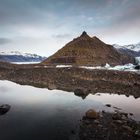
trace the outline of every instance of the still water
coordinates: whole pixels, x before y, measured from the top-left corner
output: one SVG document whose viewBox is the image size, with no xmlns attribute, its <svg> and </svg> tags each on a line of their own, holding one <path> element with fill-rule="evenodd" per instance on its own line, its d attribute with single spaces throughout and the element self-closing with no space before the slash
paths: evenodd
<svg viewBox="0 0 140 140">
<path fill-rule="evenodd" d="M 123 95 L 108 94 L 98 93 L 94 95 L 88 95 L 84 100 L 80 97 L 76 96 L 71 92 L 62 91 L 58 90 L 52 90 L 37 88 L 31 86 L 27 86 L 19 85 L 15 83 L 8 81 L 0 81 L 0 105 L 5 104 L 9 104 L 12 108 L 4 115 L 0 116 L 0 140 L 78 140 L 78 130 L 80 121 L 84 115 L 86 111 L 90 109 L 94 109 L 98 111 L 106 110 L 107 111 L 114 111 L 117 107 L 124 111 L 128 113 L 134 113 L 133 119 L 140 121 L 140 98 L 135 99 L 133 96 L 127 97 Z M 111 107 L 104 106 L 107 104 L 111 104 Z"/>
</svg>

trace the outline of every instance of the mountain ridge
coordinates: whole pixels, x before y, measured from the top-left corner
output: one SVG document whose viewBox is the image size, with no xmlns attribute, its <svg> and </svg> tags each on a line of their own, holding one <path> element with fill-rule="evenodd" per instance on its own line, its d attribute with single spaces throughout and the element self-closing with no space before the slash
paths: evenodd
<svg viewBox="0 0 140 140">
<path fill-rule="evenodd" d="M 123 45 L 113 44 L 113 46 L 121 52 L 131 55 L 134 57 L 140 57 L 140 43 L 135 44 Z"/>
<path fill-rule="evenodd" d="M 46 57 L 35 54 L 27 53 L 22 53 L 18 51 L 12 51 L 10 52 L 0 52 L 0 61 L 13 62 L 40 62 L 44 60 L 45 58 L 46 60 Z"/>
<path fill-rule="evenodd" d="M 134 63 L 134 59 L 133 57 L 126 54 L 120 52 L 115 48 L 111 45 L 105 43 L 98 38 L 94 36 L 95 37 L 91 37 L 84 31 L 79 37 L 75 38 L 59 50 L 56 53 L 45 60 L 42 64 L 54 64 L 52 65 L 63 64 L 79 65 L 98 66 L 105 66 L 106 64 L 107 63 L 113 66 L 115 65 L 119 65 L 129 63 Z"/>
</svg>

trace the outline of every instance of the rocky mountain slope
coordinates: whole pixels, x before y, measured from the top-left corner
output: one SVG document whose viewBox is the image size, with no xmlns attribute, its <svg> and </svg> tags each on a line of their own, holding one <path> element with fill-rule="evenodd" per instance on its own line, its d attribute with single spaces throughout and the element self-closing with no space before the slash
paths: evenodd
<svg viewBox="0 0 140 140">
<path fill-rule="evenodd" d="M 36 54 L 25 53 L 17 52 L 19 51 L 14 51 L 12 52 L 0 52 L 0 61 L 13 62 L 38 62 L 42 61 L 46 59 L 46 57 L 43 57 Z"/>
<path fill-rule="evenodd" d="M 106 64 L 107 63 L 111 65 L 112 66 L 119 65 L 123 65 L 129 63 L 134 63 L 134 61 L 135 61 L 133 57 L 118 51 L 118 50 L 111 45 L 106 44 L 96 37 L 95 36 L 93 37 L 88 36 L 86 32 L 83 32 L 81 36 L 72 40 L 72 41 L 67 44 L 61 49 L 53 55 L 48 58 L 47 60 L 43 61 L 43 64 L 46 65 L 58 65 L 62 64 L 69 65 L 75 65 L 82 66 L 80 65 L 89 66 L 105 66 Z"/>
</svg>

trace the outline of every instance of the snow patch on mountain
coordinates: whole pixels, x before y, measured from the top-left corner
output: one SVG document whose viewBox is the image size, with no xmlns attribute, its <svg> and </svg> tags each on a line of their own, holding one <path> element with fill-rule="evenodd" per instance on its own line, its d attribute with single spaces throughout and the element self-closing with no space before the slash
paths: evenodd
<svg viewBox="0 0 140 140">
<path fill-rule="evenodd" d="M 140 51 L 140 42 L 136 44 L 123 45 L 113 44 L 114 47 L 118 49 L 123 48 L 123 49 L 127 49 L 138 52 Z"/>
<path fill-rule="evenodd" d="M 125 45 L 121 46 L 123 45 L 113 44 L 113 45 L 119 52 L 130 55 L 134 57 L 140 57 L 140 43 L 138 43 L 136 44 Z"/>
<path fill-rule="evenodd" d="M 24 53 L 22 53 L 18 51 L 13 51 L 9 52 L 0 52 L 0 61 L 15 62 L 40 62 L 46 59 L 46 57 L 43 57 L 36 54 Z"/>
<path fill-rule="evenodd" d="M 32 57 L 39 58 L 40 56 L 36 54 L 24 53 L 22 53 L 18 51 L 13 51 L 9 52 L 0 52 L 0 55 L 15 55 L 19 56 Z"/>
</svg>

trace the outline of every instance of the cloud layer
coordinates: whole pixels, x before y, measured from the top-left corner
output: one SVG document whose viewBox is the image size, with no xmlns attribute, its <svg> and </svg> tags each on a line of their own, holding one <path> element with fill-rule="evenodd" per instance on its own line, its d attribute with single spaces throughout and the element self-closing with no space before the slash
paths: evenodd
<svg viewBox="0 0 140 140">
<path fill-rule="evenodd" d="M 7 38 L 0 38 L 0 45 L 2 45 L 7 44 L 13 42 L 9 39 Z"/>
<path fill-rule="evenodd" d="M 16 0 L 0 0 L 0 51 L 11 50 L 17 50 L 29 52 L 33 52 L 48 56 L 53 53 L 60 48 L 66 43 L 78 35 L 85 29 L 91 35 L 95 35 L 99 37 L 104 41 L 108 43 L 117 43 L 122 44 L 135 43 L 140 41 L 140 32 L 139 28 L 140 22 L 140 7 L 139 9 L 140 1 L 138 0 L 76 0 Z"/>
</svg>

